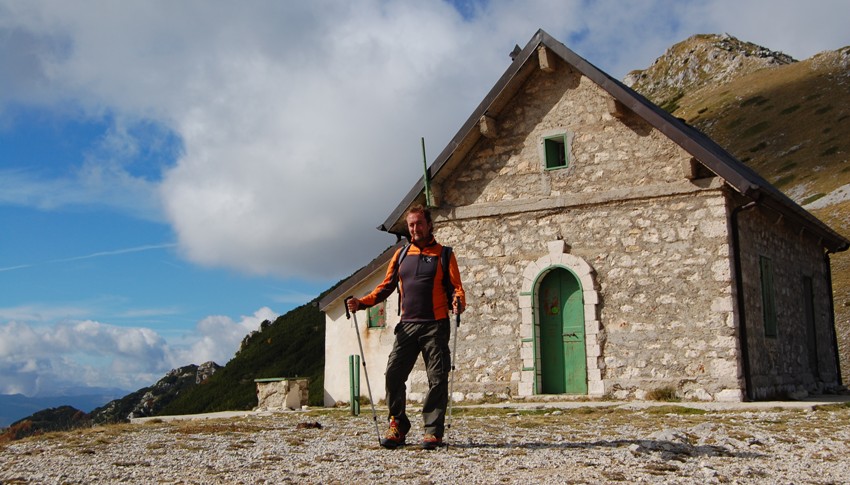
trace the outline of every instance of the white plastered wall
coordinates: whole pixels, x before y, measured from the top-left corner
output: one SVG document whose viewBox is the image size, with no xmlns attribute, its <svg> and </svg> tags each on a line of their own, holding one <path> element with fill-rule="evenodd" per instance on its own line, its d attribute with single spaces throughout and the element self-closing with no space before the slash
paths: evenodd
<svg viewBox="0 0 850 485">
<path fill-rule="evenodd" d="M 353 317 L 347 320 L 344 305 L 344 298 L 340 298 L 325 308 L 326 322 L 325 360 L 324 385 L 325 391 L 324 406 L 334 406 L 338 402 L 348 402 L 350 397 L 349 355 L 360 355 Z M 398 308 L 397 293 L 393 293 L 386 301 L 386 328 L 367 328 L 368 316 L 365 310 L 358 311 L 356 315 L 369 379 L 373 398 L 376 403 L 385 399 L 385 368 L 394 340 L 393 330 L 398 322 Z M 383 280 L 386 268 L 382 266 L 353 289 L 349 294 L 361 298 L 370 292 Z M 368 398 L 368 388 L 361 360 L 360 371 L 360 395 Z"/>
</svg>

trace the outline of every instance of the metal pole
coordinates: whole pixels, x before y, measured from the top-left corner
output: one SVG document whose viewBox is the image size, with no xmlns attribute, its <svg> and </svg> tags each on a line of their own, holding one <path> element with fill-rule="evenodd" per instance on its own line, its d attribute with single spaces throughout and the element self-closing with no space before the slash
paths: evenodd
<svg viewBox="0 0 850 485">
<path fill-rule="evenodd" d="M 457 336 L 459 331 L 460 319 L 460 298 L 455 298 L 457 310 L 455 323 L 457 323 L 453 332 L 453 346 L 450 358 L 451 360 L 451 374 L 449 386 L 449 397 L 448 414 L 446 422 L 446 428 L 447 430 L 451 429 L 452 421 L 453 397 L 453 386 L 455 378 L 456 360 Z M 448 444 L 446 444 L 446 448 L 448 449 Z"/>
<path fill-rule="evenodd" d="M 379 445 L 380 446 L 381 437 L 377 419 L 377 415 L 369 381 L 367 367 L 361 339 L 355 311 L 353 315 L 355 329 L 357 336 L 358 344 L 362 361 L 364 374 L 366 379 L 368 392 L 376 431 Z M 349 299 L 353 298 L 353 296 L 349 296 L 344 300 L 344 304 L 347 318 L 351 318 L 352 314 L 348 309 L 347 303 Z"/>
<path fill-rule="evenodd" d="M 432 197 L 430 185 L 430 180 L 425 149 L 425 144 L 424 137 L 422 137 L 421 140 L 422 153 L 424 170 L 424 185 L 426 204 L 427 208 L 433 207 L 432 202 Z"/>
</svg>

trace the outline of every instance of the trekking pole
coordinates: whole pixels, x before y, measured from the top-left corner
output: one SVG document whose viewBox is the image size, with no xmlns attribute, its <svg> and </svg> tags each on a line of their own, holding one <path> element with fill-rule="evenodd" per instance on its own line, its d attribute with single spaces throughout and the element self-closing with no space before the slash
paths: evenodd
<svg viewBox="0 0 850 485">
<path fill-rule="evenodd" d="M 365 357 L 359 331 L 359 328 L 356 316 L 356 312 L 349 312 L 347 302 L 354 297 L 349 295 L 344 301 L 347 320 L 351 318 L 353 313 L 354 322 L 362 364 L 367 386 L 376 432 L 377 433 L 379 446 L 381 441 L 381 437 L 377 419 L 377 415 L 374 402 L 372 395 L 370 383 L 367 370 Z"/>
<path fill-rule="evenodd" d="M 456 303 L 457 311 L 455 320 L 456 326 L 453 332 L 453 347 L 451 353 L 451 374 L 449 386 L 449 396 L 448 413 L 446 427 L 447 431 L 451 429 L 452 421 L 453 395 L 453 386 L 455 378 L 455 369 L 457 341 L 457 335 L 459 330 L 460 320 L 460 298 L 456 297 L 455 301 Z M 446 441 L 446 449 L 448 449 L 448 444 Z"/>
</svg>

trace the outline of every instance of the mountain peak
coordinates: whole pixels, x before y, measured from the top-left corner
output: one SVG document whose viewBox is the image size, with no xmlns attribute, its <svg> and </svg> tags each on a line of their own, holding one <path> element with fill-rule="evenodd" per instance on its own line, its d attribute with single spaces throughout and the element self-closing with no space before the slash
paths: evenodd
<svg viewBox="0 0 850 485">
<path fill-rule="evenodd" d="M 672 46 L 647 69 L 631 71 L 624 80 L 626 84 L 669 111 L 673 104 L 685 92 L 691 92 L 709 85 L 721 84 L 762 69 L 777 67 L 797 62 L 795 59 L 781 52 L 771 50 L 753 43 L 742 41 L 728 34 L 698 34 Z"/>
</svg>

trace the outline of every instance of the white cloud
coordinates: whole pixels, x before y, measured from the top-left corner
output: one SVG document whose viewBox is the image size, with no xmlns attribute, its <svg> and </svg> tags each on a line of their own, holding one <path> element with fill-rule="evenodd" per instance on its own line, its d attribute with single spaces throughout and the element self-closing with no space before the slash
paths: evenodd
<svg viewBox="0 0 850 485">
<path fill-rule="evenodd" d="M 249 316 L 242 316 L 238 322 L 226 316 L 209 316 L 200 321 L 192 334 L 188 336 L 186 343 L 171 350 L 169 359 L 173 368 L 193 363 L 199 364 L 210 361 L 223 365 L 232 358 L 246 335 L 258 329 L 264 320 L 274 321 L 278 316 L 270 308 L 264 307 Z"/>
<path fill-rule="evenodd" d="M 340 278 L 366 262 L 394 240 L 375 230 L 422 173 L 418 138 L 425 136 L 432 161 L 509 64 L 508 53 L 542 27 L 591 62 L 620 78 L 632 69 L 645 68 L 670 45 L 696 33 L 726 32 L 799 57 L 848 44 L 848 3 L 841 0 L 810 3 L 715 0 L 704 2 L 624 0 L 611 1 L 499 0 L 465 3 L 466 20 L 447 2 L 414 2 L 389 0 L 327 1 L 243 5 L 230 2 L 96 2 L 84 4 L 45 1 L 0 3 L 0 32 L 6 32 L 6 47 L 0 47 L 0 58 L 20 68 L 0 82 L 7 90 L 0 101 L 74 106 L 91 116 L 116 113 L 116 139 L 109 156 L 93 158 L 69 184 L 46 185 L 44 190 L 15 196 L 45 206 L 95 198 L 132 213 L 134 205 L 144 214 L 157 213 L 173 226 L 185 258 L 200 264 L 289 277 Z M 113 158 L 133 157 L 133 141 L 119 123 L 131 124 L 146 119 L 176 133 L 185 149 L 162 174 L 162 182 L 136 177 L 126 163 L 115 164 Z M 22 187 L 38 187 L 24 174 L 7 173 Z"/>
<path fill-rule="evenodd" d="M 170 343 L 152 329 L 120 327 L 90 320 L 64 321 L 46 324 L 12 321 L 0 326 L 0 394 L 50 395 L 55 390 L 74 386 L 117 387 L 129 390 L 135 390 L 153 384 L 170 369 L 191 364 L 198 364 L 212 360 L 223 366 L 233 357 L 245 335 L 258 328 L 263 320 L 273 321 L 277 315 L 270 309 L 265 307 L 236 321 L 224 316 L 210 316 L 200 321 L 192 332 L 182 337 L 179 342 Z"/>
</svg>

